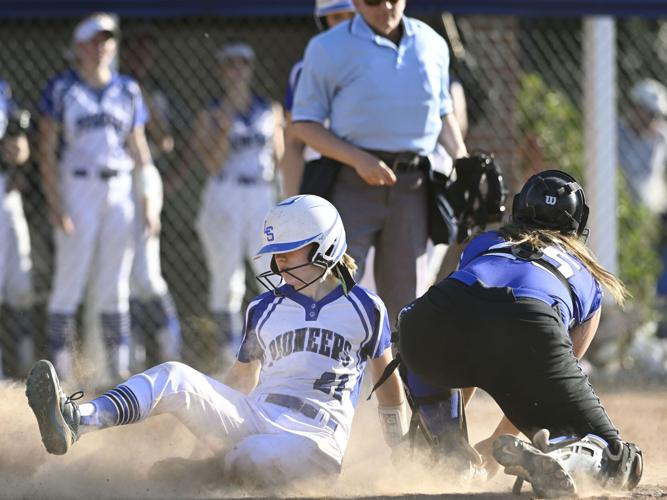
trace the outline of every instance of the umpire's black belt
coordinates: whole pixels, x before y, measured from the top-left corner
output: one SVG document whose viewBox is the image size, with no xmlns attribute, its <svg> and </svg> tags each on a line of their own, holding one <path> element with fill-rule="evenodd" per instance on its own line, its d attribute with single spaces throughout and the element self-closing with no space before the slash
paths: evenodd
<svg viewBox="0 0 667 500">
<path fill-rule="evenodd" d="M 102 180 L 107 180 L 120 175 L 121 173 L 120 171 L 113 169 L 106 168 L 99 170 L 91 170 L 80 168 L 82 169 L 76 169 L 72 171 L 72 175 L 75 177 L 85 178 L 90 177 L 97 177 Z"/>
<path fill-rule="evenodd" d="M 267 395 L 265 401 L 269 403 L 273 404 L 294 410 L 311 419 L 316 419 L 320 413 L 320 409 L 315 406 L 308 403 L 300 398 L 294 396 L 272 393 Z M 338 424 L 333 419 L 329 418 L 325 425 L 333 431 L 337 430 Z"/>
<path fill-rule="evenodd" d="M 365 150 L 381 160 L 390 168 L 395 172 L 399 173 L 404 172 L 410 172 L 427 166 L 428 158 L 417 153 L 407 151 L 399 152 L 391 152 L 375 150 Z"/>
</svg>

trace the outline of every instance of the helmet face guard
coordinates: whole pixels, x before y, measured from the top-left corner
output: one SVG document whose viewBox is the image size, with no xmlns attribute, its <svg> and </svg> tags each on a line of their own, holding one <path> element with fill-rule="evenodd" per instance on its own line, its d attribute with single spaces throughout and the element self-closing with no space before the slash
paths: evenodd
<svg viewBox="0 0 667 500">
<path fill-rule="evenodd" d="M 532 176 L 525 184 L 519 193 L 514 197 L 512 211 L 512 218 L 518 224 L 537 229 L 545 229 L 558 231 L 563 234 L 581 236 L 585 231 L 589 212 L 589 208 L 586 203 L 583 189 L 572 176 L 562 171 L 556 170 L 547 170 Z"/>
<path fill-rule="evenodd" d="M 298 292 L 322 279 L 330 267 L 324 262 L 316 262 L 312 261 L 313 254 L 315 254 L 315 247 L 308 258 L 308 262 L 295 266 L 283 269 L 279 269 L 275 259 L 275 255 L 271 255 L 270 265 L 270 269 L 256 275 L 256 278 L 262 286 L 264 286 L 268 291 L 276 293 L 276 291 L 283 283 L 282 273 L 285 273 L 301 283 L 301 286 L 293 289 Z M 312 265 L 322 268 L 322 272 L 312 280 L 308 282 L 295 275 L 291 271 L 309 266 Z M 272 280 L 273 277 L 278 277 L 278 280 Z"/>
</svg>

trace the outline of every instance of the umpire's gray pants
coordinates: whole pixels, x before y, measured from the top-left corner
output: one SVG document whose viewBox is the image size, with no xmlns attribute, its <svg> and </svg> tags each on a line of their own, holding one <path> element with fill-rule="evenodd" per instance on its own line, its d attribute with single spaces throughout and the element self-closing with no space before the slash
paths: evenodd
<svg viewBox="0 0 667 500">
<path fill-rule="evenodd" d="M 378 293 L 387 306 L 390 323 L 393 329 L 399 310 L 415 299 L 417 295 L 422 293 L 427 273 L 426 251 L 427 239 L 427 200 L 426 177 L 422 170 L 397 174 L 397 183 L 390 187 L 369 186 L 351 167 L 343 166 L 334 186 L 332 201 L 341 215 L 347 235 L 348 252 L 356 261 L 359 268 L 357 278 L 363 277 L 366 257 L 371 246 L 375 246 L 374 276 Z"/>
</svg>

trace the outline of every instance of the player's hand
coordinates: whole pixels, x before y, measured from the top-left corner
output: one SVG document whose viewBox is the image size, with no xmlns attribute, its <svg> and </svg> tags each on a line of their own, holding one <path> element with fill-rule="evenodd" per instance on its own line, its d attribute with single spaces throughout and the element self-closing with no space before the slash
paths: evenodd
<svg viewBox="0 0 667 500">
<path fill-rule="evenodd" d="M 14 137 L 7 137 L 1 142 L 0 153 L 3 160 L 11 165 L 21 165 L 27 161 L 30 153 L 28 141 L 26 136 L 22 134 Z"/>
<path fill-rule="evenodd" d="M 232 106 L 227 102 L 221 105 L 220 107 L 216 108 L 211 112 L 213 119 L 221 134 L 226 137 L 231 129 L 234 121 L 234 117 L 236 113 Z"/>
<path fill-rule="evenodd" d="M 365 154 L 363 157 L 363 161 L 354 166 L 357 173 L 368 185 L 375 186 L 390 186 L 396 183 L 396 176 L 392 170 L 382 161 L 370 154 Z"/>
<path fill-rule="evenodd" d="M 61 229 L 65 234 L 70 235 L 74 233 L 75 227 L 73 222 L 69 214 L 55 211 L 51 211 L 49 214 L 49 219 L 52 225 L 58 229 Z"/>
<path fill-rule="evenodd" d="M 495 459 L 492 454 L 493 446 L 496 437 L 495 435 L 481 441 L 474 445 L 475 450 L 480 454 L 483 460 L 483 466 L 487 473 L 487 478 L 491 478 L 497 473 L 500 468 L 500 464 Z"/>
</svg>

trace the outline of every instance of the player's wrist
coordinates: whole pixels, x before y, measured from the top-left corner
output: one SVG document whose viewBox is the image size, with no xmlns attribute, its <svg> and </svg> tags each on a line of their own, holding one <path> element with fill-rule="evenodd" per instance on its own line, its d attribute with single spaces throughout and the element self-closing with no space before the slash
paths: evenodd
<svg viewBox="0 0 667 500">
<path fill-rule="evenodd" d="M 385 442 L 392 448 L 399 444 L 407 434 L 409 429 L 409 418 L 407 405 L 404 400 L 400 405 L 392 406 L 378 406 L 378 412 L 380 424 Z"/>
</svg>

